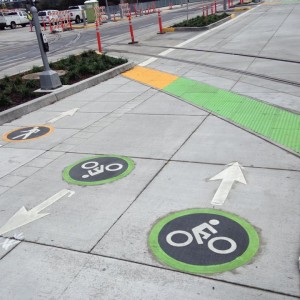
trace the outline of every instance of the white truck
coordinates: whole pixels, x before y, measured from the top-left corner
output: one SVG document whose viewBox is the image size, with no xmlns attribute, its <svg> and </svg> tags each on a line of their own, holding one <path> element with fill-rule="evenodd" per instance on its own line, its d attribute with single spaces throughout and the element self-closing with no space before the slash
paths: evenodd
<svg viewBox="0 0 300 300">
<path fill-rule="evenodd" d="M 23 27 L 30 23 L 27 13 L 24 11 L 8 11 L 10 10 L 6 11 L 0 12 L 0 30 L 4 30 L 7 27 L 11 27 L 9 28 L 14 29 L 19 25 Z"/>
<path fill-rule="evenodd" d="M 76 6 L 69 6 L 68 10 L 69 12 L 70 20 L 73 21 L 78 24 L 79 23 L 83 20 L 86 15 L 84 11 L 84 6 L 82 5 L 78 5 Z"/>
<path fill-rule="evenodd" d="M 84 17 L 86 18 L 85 7 L 84 5 L 78 5 L 76 6 L 69 6 L 68 10 L 69 12 L 70 20 L 73 21 L 78 24 L 79 23 L 83 21 Z M 102 15 L 101 20 L 102 18 L 102 22 L 104 22 L 108 20 L 108 16 L 106 15 Z"/>
</svg>

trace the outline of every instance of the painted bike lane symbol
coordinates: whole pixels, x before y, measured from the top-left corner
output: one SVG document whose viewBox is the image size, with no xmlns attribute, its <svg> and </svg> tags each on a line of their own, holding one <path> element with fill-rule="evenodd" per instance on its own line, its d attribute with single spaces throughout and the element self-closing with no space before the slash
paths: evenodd
<svg viewBox="0 0 300 300">
<path fill-rule="evenodd" d="M 149 237 L 149 246 L 155 257 L 160 261 L 178 270 L 199 274 L 204 274 L 222 272 L 236 268 L 248 262 L 254 256 L 258 249 L 259 245 L 259 237 L 252 225 L 245 220 L 237 216 L 227 212 L 213 209 L 190 209 L 192 210 L 181 211 L 167 216 L 156 223 L 151 230 Z"/>
<path fill-rule="evenodd" d="M 222 254 L 228 254 L 234 252 L 237 248 L 237 244 L 233 239 L 226 237 L 222 236 L 214 237 L 209 239 L 213 234 L 217 234 L 218 232 L 212 225 L 218 225 L 221 223 L 217 220 L 213 219 L 207 223 L 205 222 L 196 227 L 192 228 L 193 235 L 187 231 L 177 230 L 172 232 L 167 235 L 166 240 L 169 245 L 176 247 L 183 247 L 187 246 L 192 243 L 194 237 L 199 246 L 200 245 L 204 244 L 203 240 L 208 240 L 207 245 L 210 250 L 215 253 Z M 217 249 L 214 243 L 218 241 L 226 241 L 230 245 L 228 249 Z M 179 234 L 183 235 L 188 239 L 184 242 L 174 242 L 172 239 L 174 235 L 179 235 Z"/>
<path fill-rule="evenodd" d="M 63 177 L 67 182 L 79 185 L 98 185 L 114 181 L 124 177 L 132 171 L 134 167 L 134 162 L 130 159 L 126 157 L 111 155 L 113 156 L 105 155 L 100 155 L 91 157 L 78 161 L 71 165 L 66 168 L 63 172 Z"/>
<path fill-rule="evenodd" d="M 87 170 L 88 174 L 86 174 L 82 175 L 82 178 L 88 178 L 91 176 L 95 176 L 104 173 L 105 171 L 108 172 L 113 172 L 121 170 L 123 167 L 123 165 L 119 163 L 114 163 L 104 166 L 106 165 L 99 165 L 99 163 L 95 161 L 90 161 L 83 164 L 82 164 L 81 168 Z"/>
</svg>

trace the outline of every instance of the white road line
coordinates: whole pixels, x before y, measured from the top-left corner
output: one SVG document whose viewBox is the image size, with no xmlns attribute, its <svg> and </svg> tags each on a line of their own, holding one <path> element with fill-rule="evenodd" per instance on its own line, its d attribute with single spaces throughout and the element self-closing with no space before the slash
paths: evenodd
<svg viewBox="0 0 300 300">
<path fill-rule="evenodd" d="M 140 28 L 145 28 L 156 24 L 154 23 L 150 23 L 152 24 L 148 24 L 143 26 L 138 27 L 137 30 L 142 29 Z"/>
<path fill-rule="evenodd" d="M 3 61 L 0 62 L 0 65 L 12 62 L 18 60 L 24 59 L 27 57 L 22 57 L 18 58 L 9 60 Z"/>
<path fill-rule="evenodd" d="M 203 36 L 217 29 L 219 29 L 228 24 L 235 21 L 241 17 L 251 12 L 259 6 L 257 6 L 251 10 L 249 10 L 246 12 L 220 25 L 212 29 L 199 34 L 194 37 L 183 42 L 173 47 L 178 48 L 179 48 L 184 46 L 189 43 L 194 41 Z M 160 58 L 152 57 L 151 58 L 139 64 L 139 66 L 146 66 L 155 61 L 159 59 Z M 170 53 L 179 49 L 170 48 L 158 54 L 158 56 L 165 56 Z"/>
</svg>

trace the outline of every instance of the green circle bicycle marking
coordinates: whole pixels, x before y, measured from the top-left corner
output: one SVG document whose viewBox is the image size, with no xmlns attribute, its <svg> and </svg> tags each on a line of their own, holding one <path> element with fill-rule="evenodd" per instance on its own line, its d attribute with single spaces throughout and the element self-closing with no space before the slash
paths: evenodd
<svg viewBox="0 0 300 300">
<path fill-rule="evenodd" d="M 174 268 L 185 272 L 199 274 L 205 274 L 218 273 L 234 269 L 243 265 L 250 261 L 257 252 L 259 247 L 259 238 L 257 233 L 250 223 L 243 219 L 233 214 L 219 210 L 209 209 L 192 209 L 188 210 L 182 211 L 171 214 L 160 220 L 154 225 L 150 233 L 148 241 L 151 251 L 158 260 Z M 235 222 L 237 226 L 240 226 L 245 232 L 248 237 L 248 243 L 246 249 L 242 254 L 230 261 L 225 263 L 212 264 L 208 265 L 197 265 L 181 261 L 170 256 L 162 247 L 159 241 L 159 237 L 162 240 L 160 233 L 162 233 L 166 227 L 182 218 L 185 218 L 185 220 L 191 216 L 197 214 L 211 218 L 211 214 L 224 220 L 224 218 L 228 219 L 228 222 Z M 179 249 L 184 249 L 184 246 L 192 243 L 191 240 L 193 232 L 190 233 L 186 231 L 176 230 L 167 235 L 166 241 L 171 233 L 173 238 L 177 232 L 177 235 L 184 233 L 185 241 L 170 241 L 178 246 L 176 251 L 182 251 Z M 204 243 L 208 244 L 210 240 L 206 237 Z M 227 251 L 225 250 L 219 250 L 214 247 L 215 251 Z M 218 220 L 210 220 L 215 222 Z M 234 241 L 238 244 L 238 240 Z M 171 245 L 167 246 L 171 249 Z M 195 236 L 193 243 L 196 238 Z"/>
<path fill-rule="evenodd" d="M 115 155 L 97 155 L 82 159 L 65 168 L 63 171 L 63 179 L 69 183 L 84 186 L 88 186 L 99 185 L 109 183 L 120 179 L 126 176 L 134 169 L 135 165 L 134 161 L 127 157 Z M 112 168 L 113 165 L 123 165 L 120 172 L 116 172 L 120 170 L 112 169 Z M 99 179 L 99 174 L 103 174 L 106 172 L 107 175 L 101 180 L 97 180 L 97 175 Z M 88 164 L 93 164 L 98 166 L 96 168 L 92 167 L 82 167 Z M 90 169 L 96 170 L 96 172 L 82 175 L 85 171 L 91 172 Z M 110 160 L 110 164 L 106 166 L 104 165 Z M 117 173 L 117 175 L 113 176 L 108 176 L 114 173 Z M 91 180 L 87 179 L 91 176 Z M 101 162 L 104 163 L 101 166 Z"/>
</svg>

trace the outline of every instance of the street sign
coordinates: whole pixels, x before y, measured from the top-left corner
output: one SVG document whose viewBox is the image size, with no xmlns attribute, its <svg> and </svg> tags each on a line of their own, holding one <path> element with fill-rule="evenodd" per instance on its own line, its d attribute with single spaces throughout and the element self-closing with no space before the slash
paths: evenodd
<svg viewBox="0 0 300 300">
<path fill-rule="evenodd" d="M 259 238 L 257 233 L 253 227 L 248 222 L 241 218 L 228 212 L 212 209 L 191 209 L 172 214 L 162 219 L 154 225 L 150 233 L 149 240 L 150 249 L 158 260 L 176 269 L 186 272 L 199 274 L 218 273 L 234 269 L 249 262 L 256 253 L 259 247 Z"/>
<path fill-rule="evenodd" d="M 128 175 L 134 168 L 134 162 L 130 159 L 126 157 L 113 155 L 98 155 L 92 157 L 86 158 L 76 162 L 66 168 L 63 172 L 63 177 L 67 182 L 78 185 L 98 185 L 108 183 L 122 178 Z"/>
<path fill-rule="evenodd" d="M 34 140 L 45 136 L 48 135 L 54 131 L 54 127 L 46 125 L 36 125 L 34 126 L 26 127 L 15 129 L 9 132 L 5 133 L 2 137 L 3 140 L 9 142 L 22 142 L 30 140 Z"/>
</svg>

